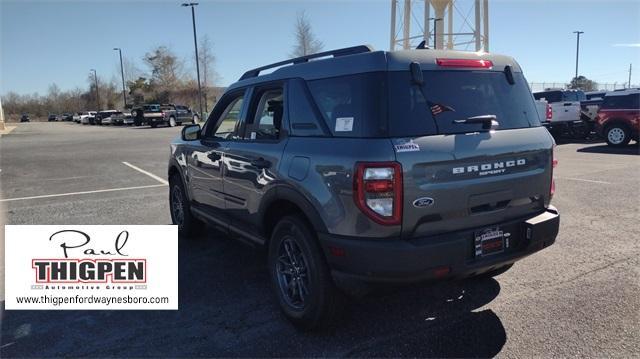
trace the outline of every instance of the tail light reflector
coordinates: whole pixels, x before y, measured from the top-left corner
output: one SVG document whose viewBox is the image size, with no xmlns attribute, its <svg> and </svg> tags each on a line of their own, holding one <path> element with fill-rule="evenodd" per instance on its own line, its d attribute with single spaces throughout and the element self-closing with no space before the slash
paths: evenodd
<svg viewBox="0 0 640 359">
<path fill-rule="evenodd" d="M 375 222 L 384 225 L 397 225 L 401 224 L 402 214 L 402 169 L 400 164 L 396 162 L 369 162 L 365 163 L 359 163 L 356 165 L 354 181 L 354 200 L 359 209 Z"/>
<path fill-rule="evenodd" d="M 457 59 L 437 58 L 436 62 L 438 66 L 447 67 L 455 67 L 478 68 L 491 68 L 493 65 L 492 61 L 488 60 L 476 59 Z"/>
<path fill-rule="evenodd" d="M 552 117 L 552 109 L 550 104 L 547 104 L 546 107 L 546 119 L 547 121 L 551 121 Z"/>
</svg>

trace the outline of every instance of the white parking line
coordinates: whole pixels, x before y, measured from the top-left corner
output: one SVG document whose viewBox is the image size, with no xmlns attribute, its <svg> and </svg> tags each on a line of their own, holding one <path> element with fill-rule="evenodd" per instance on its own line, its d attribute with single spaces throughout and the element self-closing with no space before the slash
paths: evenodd
<svg viewBox="0 0 640 359">
<path fill-rule="evenodd" d="M 556 177 L 557 179 L 566 180 L 578 181 L 592 183 L 601 184 L 605 184 L 610 185 L 613 183 L 602 181 L 592 180 L 576 178 L 558 177 Z"/>
<path fill-rule="evenodd" d="M 118 188 L 110 189 L 106 189 L 87 191 L 66 193 L 46 195 L 23 197 L 4 199 L 0 199 L 0 202 L 7 202 L 25 200 L 38 199 L 58 197 L 77 195 L 89 194 L 111 192 L 140 189 L 160 187 L 167 186 L 164 184 L 159 184 L 155 185 L 151 185 L 131 187 Z"/>
<path fill-rule="evenodd" d="M 127 162 L 121 162 L 125 165 L 146 175 L 156 180 L 165 185 L 168 185 L 168 182 L 162 178 L 151 173 L 142 169 Z"/>
</svg>

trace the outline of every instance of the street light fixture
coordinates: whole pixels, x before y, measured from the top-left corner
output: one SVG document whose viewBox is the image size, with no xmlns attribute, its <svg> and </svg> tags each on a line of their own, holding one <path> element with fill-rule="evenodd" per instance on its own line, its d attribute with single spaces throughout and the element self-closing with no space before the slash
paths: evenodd
<svg viewBox="0 0 640 359">
<path fill-rule="evenodd" d="M 584 33 L 583 31 L 574 31 L 573 34 L 574 32 L 577 36 L 576 55 L 575 75 L 575 78 L 579 77 L 578 76 L 578 67 L 579 49 L 580 35 Z"/>
<path fill-rule="evenodd" d="M 442 18 L 436 18 L 430 17 L 432 18 L 428 18 L 428 20 L 433 20 L 434 24 L 433 25 L 434 43 L 434 49 L 437 49 L 437 38 L 436 33 L 437 35 L 437 29 L 436 27 L 437 21 L 441 21 L 444 19 Z"/>
<path fill-rule="evenodd" d="M 181 6 L 184 7 L 191 7 L 193 28 L 194 42 L 195 49 L 196 67 L 197 72 L 198 90 L 199 106 L 200 110 L 199 114 L 199 118 L 202 118 L 204 116 L 202 104 L 202 92 L 200 79 L 198 48 L 196 31 L 195 18 L 195 12 L 194 7 L 198 5 L 198 3 L 182 3 Z"/>
<path fill-rule="evenodd" d="M 123 64 L 121 48 L 115 48 L 112 50 L 117 50 L 119 53 L 120 63 L 121 67 L 122 87 L 123 99 L 124 105 L 124 109 L 128 108 L 127 107 L 126 97 L 125 86 L 124 73 L 123 68 Z"/>
<path fill-rule="evenodd" d="M 98 112 L 100 109 L 99 93 L 98 84 L 97 73 L 95 69 L 90 69 L 90 71 L 92 71 L 94 75 L 94 78 L 96 90 L 96 94 L 97 110 Z"/>
</svg>

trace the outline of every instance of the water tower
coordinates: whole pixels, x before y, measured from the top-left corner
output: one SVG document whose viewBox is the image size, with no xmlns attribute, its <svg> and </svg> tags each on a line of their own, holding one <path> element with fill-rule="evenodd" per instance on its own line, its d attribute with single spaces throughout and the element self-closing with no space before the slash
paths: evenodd
<svg viewBox="0 0 640 359">
<path fill-rule="evenodd" d="M 440 49 L 451 49 L 475 51 L 489 51 L 489 31 L 488 0 L 391 0 L 391 27 L 390 50 L 415 48 L 423 39 L 428 47 Z M 434 45 L 434 22 L 436 37 Z"/>
</svg>

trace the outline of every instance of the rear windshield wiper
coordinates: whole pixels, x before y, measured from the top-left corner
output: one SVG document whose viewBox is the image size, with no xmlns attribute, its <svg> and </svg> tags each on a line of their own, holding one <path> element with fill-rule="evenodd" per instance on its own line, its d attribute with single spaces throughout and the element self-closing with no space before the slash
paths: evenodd
<svg viewBox="0 0 640 359">
<path fill-rule="evenodd" d="M 488 114 L 484 115 L 469 117 L 465 119 L 457 120 L 452 121 L 457 124 L 476 124 L 480 123 L 483 125 L 482 128 L 487 130 L 492 128 L 492 126 L 496 126 L 500 124 L 497 120 L 497 115 Z"/>
</svg>

